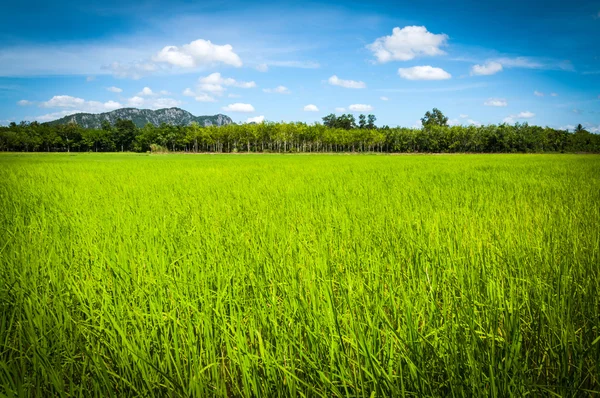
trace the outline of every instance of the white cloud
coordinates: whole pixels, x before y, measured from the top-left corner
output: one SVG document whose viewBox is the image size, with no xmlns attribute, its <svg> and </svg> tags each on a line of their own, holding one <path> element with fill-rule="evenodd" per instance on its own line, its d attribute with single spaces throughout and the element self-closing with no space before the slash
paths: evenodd
<svg viewBox="0 0 600 398">
<path fill-rule="evenodd" d="M 532 118 L 536 115 L 535 114 L 529 111 L 523 111 L 525 112 L 520 112 L 519 114 L 514 117 L 516 118 Z"/>
<path fill-rule="evenodd" d="M 127 99 L 127 105 L 131 107 L 143 108 L 154 109 L 169 108 L 174 107 L 181 105 L 181 101 L 170 98 L 144 98 L 139 96 L 135 96 Z"/>
<path fill-rule="evenodd" d="M 407 26 L 401 29 L 398 27 L 393 28 L 392 36 L 384 36 L 377 39 L 371 44 L 366 47 L 372 51 L 379 63 L 383 63 L 391 61 L 404 61 L 411 60 L 418 56 L 433 56 L 446 54 L 439 48 L 447 45 L 448 37 L 446 34 L 435 34 L 428 32 L 425 26 Z"/>
<path fill-rule="evenodd" d="M 120 78 L 131 78 L 137 80 L 156 71 L 158 68 L 155 64 L 148 62 L 135 62 L 127 64 L 123 64 L 118 62 L 114 62 L 109 65 L 102 68 L 111 70 L 114 76 Z"/>
<path fill-rule="evenodd" d="M 239 56 L 233 51 L 233 47 L 230 44 L 222 45 L 213 44 L 208 40 L 199 39 L 180 47 L 174 46 L 166 46 L 151 59 L 155 62 L 160 62 L 183 68 L 193 68 L 201 66 L 214 66 L 220 64 L 230 65 L 236 67 L 241 67 L 243 64 Z"/>
<path fill-rule="evenodd" d="M 468 119 L 467 122 L 472 125 L 479 127 L 482 125 L 480 122 L 472 120 L 473 119 Z"/>
<path fill-rule="evenodd" d="M 591 133 L 596 134 L 600 133 L 600 125 L 596 126 L 587 125 L 589 126 L 585 127 L 587 131 L 589 131 Z"/>
<path fill-rule="evenodd" d="M 476 75 L 492 75 L 497 73 L 503 70 L 502 64 L 492 61 L 487 63 L 483 65 L 476 65 L 472 66 L 470 74 L 473 76 Z"/>
<path fill-rule="evenodd" d="M 304 106 L 303 110 L 305 111 L 312 112 L 318 112 L 319 110 L 317 106 L 313 104 L 309 104 L 305 106 Z"/>
<path fill-rule="evenodd" d="M 486 106 L 501 107 L 505 107 L 508 105 L 506 100 L 505 99 L 495 98 L 490 98 L 484 102 L 485 107 Z"/>
<path fill-rule="evenodd" d="M 574 130 L 576 127 L 573 125 L 567 125 L 559 127 L 559 130 Z"/>
<path fill-rule="evenodd" d="M 328 79 L 328 83 L 331 85 L 338 86 L 346 88 L 359 89 L 366 88 L 366 84 L 365 83 L 361 81 L 347 80 L 339 79 L 335 74 Z"/>
<path fill-rule="evenodd" d="M 226 78 L 222 77 L 220 73 L 216 72 L 204 77 L 199 79 L 198 90 L 200 91 L 209 92 L 216 95 L 220 95 L 226 90 L 225 86 L 228 86 L 242 88 L 252 88 L 256 87 L 256 83 L 253 81 L 246 82 L 242 81 L 237 81 L 232 78 Z"/>
<path fill-rule="evenodd" d="M 182 95 L 192 97 L 196 96 L 196 92 L 195 94 L 194 91 L 189 88 L 185 88 L 183 92 L 182 91 Z"/>
<path fill-rule="evenodd" d="M 246 123 L 255 123 L 260 124 L 264 122 L 265 116 L 261 115 L 259 116 L 247 118 Z"/>
<path fill-rule="evenodd" d="M 144 105 L 145 101 L 145 99 L 141 97 L 137 96 L 135 96 L 133 97 L 128 99 L 127 101 L 127 105 L 133 107 L 140 107 Z"/>
<path fill-rule="evenodd" d="M 41 104 L 40 107 L 47 108 L 73 108 L 85 106 L 84 105 L 86 101 L 84 99 L 70 96 L 66 95 L 57 95 L 59 96 L 54 96 L 49 100 Z"/>
<path fill-rule="evenodd" d="M 256 70 L 260 72 L 267 72 L 269 69 L 267 64 L 265 63 L 263 63 L 256 66 Z"/>
<path fill-rule="evenodd" d="M 28 116 L 24 118 L 27 120 L 35 120 L 41 122 L 46 122 L 51 121 L 62 118 L 62 117 L 71 115 L 76 113 L 80 113 L 84 111 L 78 110 L 62 110 L 64 111 L 55 112 L 42 115 L 33 117 Z"/>
<path fill-rule="evenodd" d="M 106 88 L 106 90 L 114 93 L 121 93 L 123 90 L 120 88 L 113 86 Z"/>
<path fill-rule="evenodd" d="M 460 116 L 459 114 L 460 118 L 468 118 L 468 115 L 466 114 L 460 114 Z"/>
<path fill-rule="evenodd" d="M 287 87 L 283 86 L 280 85 L 280 86 L 270 89 L 264 89 L 262 90 L 266 93 L 288 94 L 292 93 L 291 92 Z"/>
<path fill-rule="evenodd" d="M 353 104 L 349 106 L 348 109 L 353 112 L 369 112 L 373 110 L 374 109 L 371 105 L 363 104 Z"/>
<path fill-rule="evenodd" d="M 28 100 L 21 100 L 16 103 L 20 106 L 26 106 L 33 105 L 33 102 Z"/>
<path fill-rule="evenodd" d="M 389 99 L 389 98 L 385 96 L 381 96 L 380 99 L 380 100 L 384 101 L 388 101 Z"/>
<path fill-rule="evenodd" d="M 451 74 L 450 74 L 442 69 L 430 66 L 416 66 L 409 68 L 398 68 L 398 74 L 403 78 L 409 80 L 445 80 L 451 78 Z"/>
<path fill-rule="evenodd" d="M 95 76 L 89 76 L 86 78 L 86 82 L 91 82 L 97 79 L 96 78 Z"/>
<path fill-rule="evenodd" d="M 558 95 L 557 93 L 551 93 L 550 96 L 555 97 L 559 96 Z"/>
<path fill-rule="evenodd" d="M 238 94 L 231 93 L 226 97 L 231 98 L 241 98 L 242 96 Z"/>
<path fill-rule="evenodd" d="M 448 125 L 451 126 L 456 126 L 461 124 L 460 120 L 458 119 L 449 119 L 448 121 Z"/>
<path fill-rule="evenodd" d="M 248 82 L 238 81 L 232 78 L 223 78 L 220 73 L 216 72 L 204 77 L 199 79 L 200 83 L 210 84 L 239 87 L 242 88 L 251 88 L 256 87 L 256 83 L 253 81 Z"/>
<path fill-rule="evenodd" d="M 66 95 L 59 95 L 51 98 L 51 99 L 40 104 L 40 107 L 45 108 L 57 108 L 72 111 L 72 110 L 77 110 L 71 113 L 85 112 L 90 113 L 98 113 L 111 111 L 123 107 L 123 105 L 115 101 L 108 101 L 103 103 L 98 101 L 87 101 L 83 99 Z M 58 113 L 56 111 L 53 115 Z"/>
<path fill-rule="evenodd" d="M 253 112 L 255 111 L 254 107 L 250 104 L 242 103 L 234 103 L 229 105 L 222 108 L 222 110 L 230 112 L 247 112 L 245 113 Z"/>
<path fill-rule="evenodd" d="M 152 91 L 149 87 L 145 87 L 136 95 L 139 96 L 153 96 L 158 95 Z"/>
<path fill-rule="evenodd" d="M 342 113 L 346 112 L 346 109 L 342 107 L 336 107 L 335 110 L 336 113 Z"/>
<path fill-rule="evenodd" d="M 216 99 L 208 94 L 206 93 L 199 93 L 198 95 L 194 95 L 196 101 L 201 102 L 216 102 Z"/>
<path fill-rule="evenodd" d="M 173 94 L 166 90 L 162 90 L 158 92 L 160 93 L 159 94 L 164 96 L 168 96 Z"/>
<path fill-rule="evenodd" d="M 534 95 L 540 97 L 544 97 L 545 94 L 536 90 L 534 91 Z"/>
<path fill-rule="evenodd" d="M 575 69 L 569 60 L 558 60 L 543 58 L 526 57 L 520 56 L 518 57 L 503 57 L 492 59 L 491 62 L 496 62 L 500 64 L 504 67 L 509 67 L 531 69 L 556 70 L 572 71 Z"/>
<path fill-rule="evenodd" d="M 510 124 L 513 124 L 515 121 L 515 119 L 527 119 L 535 117 L 535 114 L 529 111 L 524 111 L 518 114 L 514 115 L 511 115 L 503 119 L 503 122 Z"/>
</svg>

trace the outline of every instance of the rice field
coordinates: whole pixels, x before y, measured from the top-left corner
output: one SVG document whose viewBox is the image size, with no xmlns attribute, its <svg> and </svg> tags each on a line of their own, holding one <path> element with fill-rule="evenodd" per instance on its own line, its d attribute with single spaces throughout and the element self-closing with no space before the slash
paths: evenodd
<svg viewBox="0 0 600 398">
<path fill-rule="evenodd" d="M 247 397 L 526 396 L 598 396 L 600 387 L 600 155 L 442 155 L 436 156 L 254 155 L 0 154 L 0 396 L 154 397 Z"/>
</svg>

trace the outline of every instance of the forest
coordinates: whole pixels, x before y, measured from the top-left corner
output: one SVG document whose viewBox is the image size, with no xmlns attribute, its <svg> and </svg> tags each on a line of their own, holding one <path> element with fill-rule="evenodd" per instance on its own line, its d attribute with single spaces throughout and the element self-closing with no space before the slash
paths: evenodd
<svg viewBox="0 0 600 398">
<path fill-rule="evenodd" d="M 422 128 L 375 126 L 375 115 L 360 115 L 357 122 L 352 114 L 337 115 L 331 114 L 322 118 L 323 123 L 310 124 L 299 122 L 267 122 L 259 124 L 232 124 L 218 127 L 212 126 L 205 127 L 194 123 L 188 126 L 163 125 L 155 126 L 150 123 L 139 129 L 131 120 L 118 120 L 113 124 L 104 122 L 101 129 L 85 129 L 74 123 L 58 125 L 23 122 L 0 128 L 0 151 L 49 152 L 112 152 L 116 151 L 153 152 L 277 152 L 282 153 L 317 152 L 455 153 L 473 153 L 600 152 L 600 135 L 588 132 L 580 124 L 573 132 L 523 123 L 476 126 L 448 126 L 448 118 L 435 108 L 422 118 Z"/>
</svg>

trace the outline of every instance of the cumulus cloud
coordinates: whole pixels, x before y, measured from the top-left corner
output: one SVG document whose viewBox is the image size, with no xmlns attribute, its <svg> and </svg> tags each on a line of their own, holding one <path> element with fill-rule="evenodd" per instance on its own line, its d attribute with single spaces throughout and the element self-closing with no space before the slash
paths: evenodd
<svg viewBox="0 0 600 398">
<path fill-rule="evenodd" d="M 291 92 L 287 87 L 280 85 L 275 88 L 269 89 L 263 89 L 264 92 L 267 93 L 288 94 L 292 93 Z"/>
<path fill-rule="evenodd" d="M 460 118 L 468 118 L 468 115 L 466 114 L 460 114 L 460 116 L 459 114 Z"/>
<path fill-rule="evenodd" d="M 483 65 L 476 65 L 472 66 L 470 74 L 473 76 L 480 75 L 492 75 L 497 73 L 503 70 L 502 64 L 492 61 L 487 63 Z"/>
<path fill-rule="evenodd" d="M 392 36 L 384 36 L 377 39 L 366 47 L 371 50 L 379 63 L 383 63 L 393 61 L 407 61 L 419 56 L 433 56 L 446 54 L 439 48 L 447 45 L 448 37 L 446 34 L 434 34 L 428 31 L 425 26 L 407 26 L 402 29 L 398 27 L 393 28 Z"/>
<path fill-rule="evenodd" d="M 133 107 L 140 107 L 144 105 L 145 99 L 141 97 L 137 96 L 136 96 L 129 98 L 127 101 L 127 105 Z"/>
<path fill-rule="evenodd" d="M 259 116 L 247 118 L 246 123 L 255 123 L 260 124 L 264 122 L 265 116 L 261 115 Z"/>
<path fill-rule="evenodd" d="M 84 99 L 70 96 L 66 95 L 57 95 L 59 96 L 54 96 L 49 100 L 41 104 L 40 107 L 49 108 L 71 108 L 80 107 L 84 105 L 86 101 Z"/>
<path fill-rule="evenodd" d="M 253 112 L 255 111 L 254 107 L 250 104 L 242 103 L 233 103 L 222 108 L 222 110 L 230 112 L 242 112 L 246 113 Z"/>
<path fill-rule="evenodd" d="M 534 91 L 534 95 L 540 97 L 544 97 L 545 94 L 536 90 Z"/>
<path fill-rule="evenodd" d="M 361 81 L 347 80 L 339 79 L 335 74 L 328 79 L 328 83 L 331 85 L 354 89 L 359 89 L 366 88 L 366 84 L 365 83 Z"/>
<path fill-rule="evenodd" d="M 505 107 L 508 105 L 506 100 L 505 99 L 495 98 L 490 98 L 484 102 L 485 107 L 486 106 L 501 107 Z"/>
<path fill-rule="evenodd" d="M 241 67 L 243 64 L 239 56 L 233 51 L 233 47 L 229 44 L 221 45 L 214 44 L 209 40 L 198 39 L 180 47 L 176 46 L 166 46 L 151 58 L 155 62 L 164 63 L 182 68 L 193 68 L 201 66 L 212 66 L 220 64 L 230 65 L 236 67 Z"/>
<path fill-rule="evenodd" d="M 33 105 L 33 102 L 28 100 L 21 100 L 16 103 L 20 106 L 26 106 Z"/>
<path fill-rule="evenodd" d="M 106 90 L 114 93 L 121 93 L 123 90 L 120 88 L 113 86 L 106 88 Z"/>
<path fill-rule="evenodd" d="M 226 97 L 231 98 L 241 98 L 241 95 L 232 93 L 231 93 Z"/>
<path fill-rule="evenodd" d="M 521 112 L 514 117 L 516 118 L 532 118 L 536 115 L 535 114 L 529 111 L 523 111 L 525 112 Z"/>
<path fill-rule="evenodd" d="M 182 95 L 192 97 L 196 96 L 196 93 L 192 90 L 189 88 L 185 88 L 183 92 L 182 91 Z"/>
<path fill-rule="evenodd" d="M 535 114 L 529 111 L 524 111 L 515 115 L 511 115 L 503 119 L 503 122 L 510 124 L 514 123 L 516 119 L 527 119 L 535 117 Z"/>
<path fill-rule="evenodd" d="M 318 112 L 319 110 L 317 106 L 313 104 L 309 104 L 305 106 L 304 106 L 303 110 L 305 111 L 312 112 Z"/>
<path fill-rule="evenodd" d="M 381 96 L 380 99 L 380 100 L 384 101 L 388 101 L 389 99 L 389 98 L 385 96 Z"/>
<path fill-rule="evenodd" d="M 269 69 L 267 64 L 265 63 L 263 63 L 256 66 L 256 70 L 260 72 L 267 72 Z"/>
<path fill-rule="evenodd" d="M 374 109 L 371 105 L 363 104 L 353 104 L 349 106 L 348 109 L 353 112 L 369 112 L 373 110 Z"/>
<path fill-rule="evenodd" d="M 450 79 L 452 75 L 440 68 L 429 66 L 416 66 L 409 68 L 398 68 L 398 74 L 403 78 L 409 80 L 443 80 Z"/>
<path fill-rule="evenodd" d="M 77 113 L 80 113 L 84 111 L 78 110 L 62 110 L 64 111 L 55 112 L 42 115 L 33 117 L 25 117 L 26 120 L 34 120 L 40 122 L 46 122 L 55 120 L 67 116 Z"/>
<path fill-rule="evenodd" d="M 108 101 L 103 103 L 98 101 L 87 101 L 81 98 L 64 95 L 57 95 L 59 96 L 54 96 L 49 100 L 41 103 L 39 106 L 43 108 L 56 108 L 70 111 L 75 110 L 71 113 L 85 112 L 92 113 L 98 113 L 111 111 L 123 107 L 123 105 L 115 101 Z"/>
<path fill-rule="evenodd" d="M 152 91 L 149 87 L 145 87 L 136 95 L 139 96 L 153 96 L 158 95 Z"/>
<path fill-rule="evenodd" d="M 242 81 L 237 81 L 232 78 L 226 78 L 222 77 L 220 73 L 216 72 L 204 77 L 199 79 L 199 83 L 197 87 L 198 91 L 211 93 L 215 95 L 220 95 L 227 90 L 226 87 L 248 88 L 252 88 L 256 87 L 256 83 L 253 81 L 246 82 Z"/>
<path fill-rule="evenodd" d="M 336 107 L 335 110 L 336 113 L 342 113 L 346 112 L 346 109 L 343 107 Z"/>
<path fill-rule="evenodd" d="M 470 119 L 468 119 L 467 122 L 468 123 L 471 125 L 473 125 L 479 127 L 482 125 L 480 122 Z"/>
</svg>

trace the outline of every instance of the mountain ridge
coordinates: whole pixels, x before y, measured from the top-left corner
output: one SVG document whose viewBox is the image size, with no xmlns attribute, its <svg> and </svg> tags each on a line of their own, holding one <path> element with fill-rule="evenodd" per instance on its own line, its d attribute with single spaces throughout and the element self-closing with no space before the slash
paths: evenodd
<svg viewBox="0 0 600 398">
<path fill-rule="evenodd" d="M 107 112 L 95 114 L 89 113 L 78 113 L 66 116 L 56 120 L 44 123 L 50 125 L 75 123 L 84 128 L 94 128 L 99 129 L 105 120 L 113 124 L 119 119 L 128 120 L 133 121 L 136 126 L 140 128 L 149 123 L 158 126 L 163 123 L 171 125 L 179 125 L 186 126 L 195 122 L 202 126 L 218 126 L 227 125 L 233 123 L 232 119 L 228 116 L 221 114 L 201 116 L 195 116 L 189 112 L 176 107 L 153 110 L 149 109 L 127 108 L 122 108 Z"/>
</svg>

